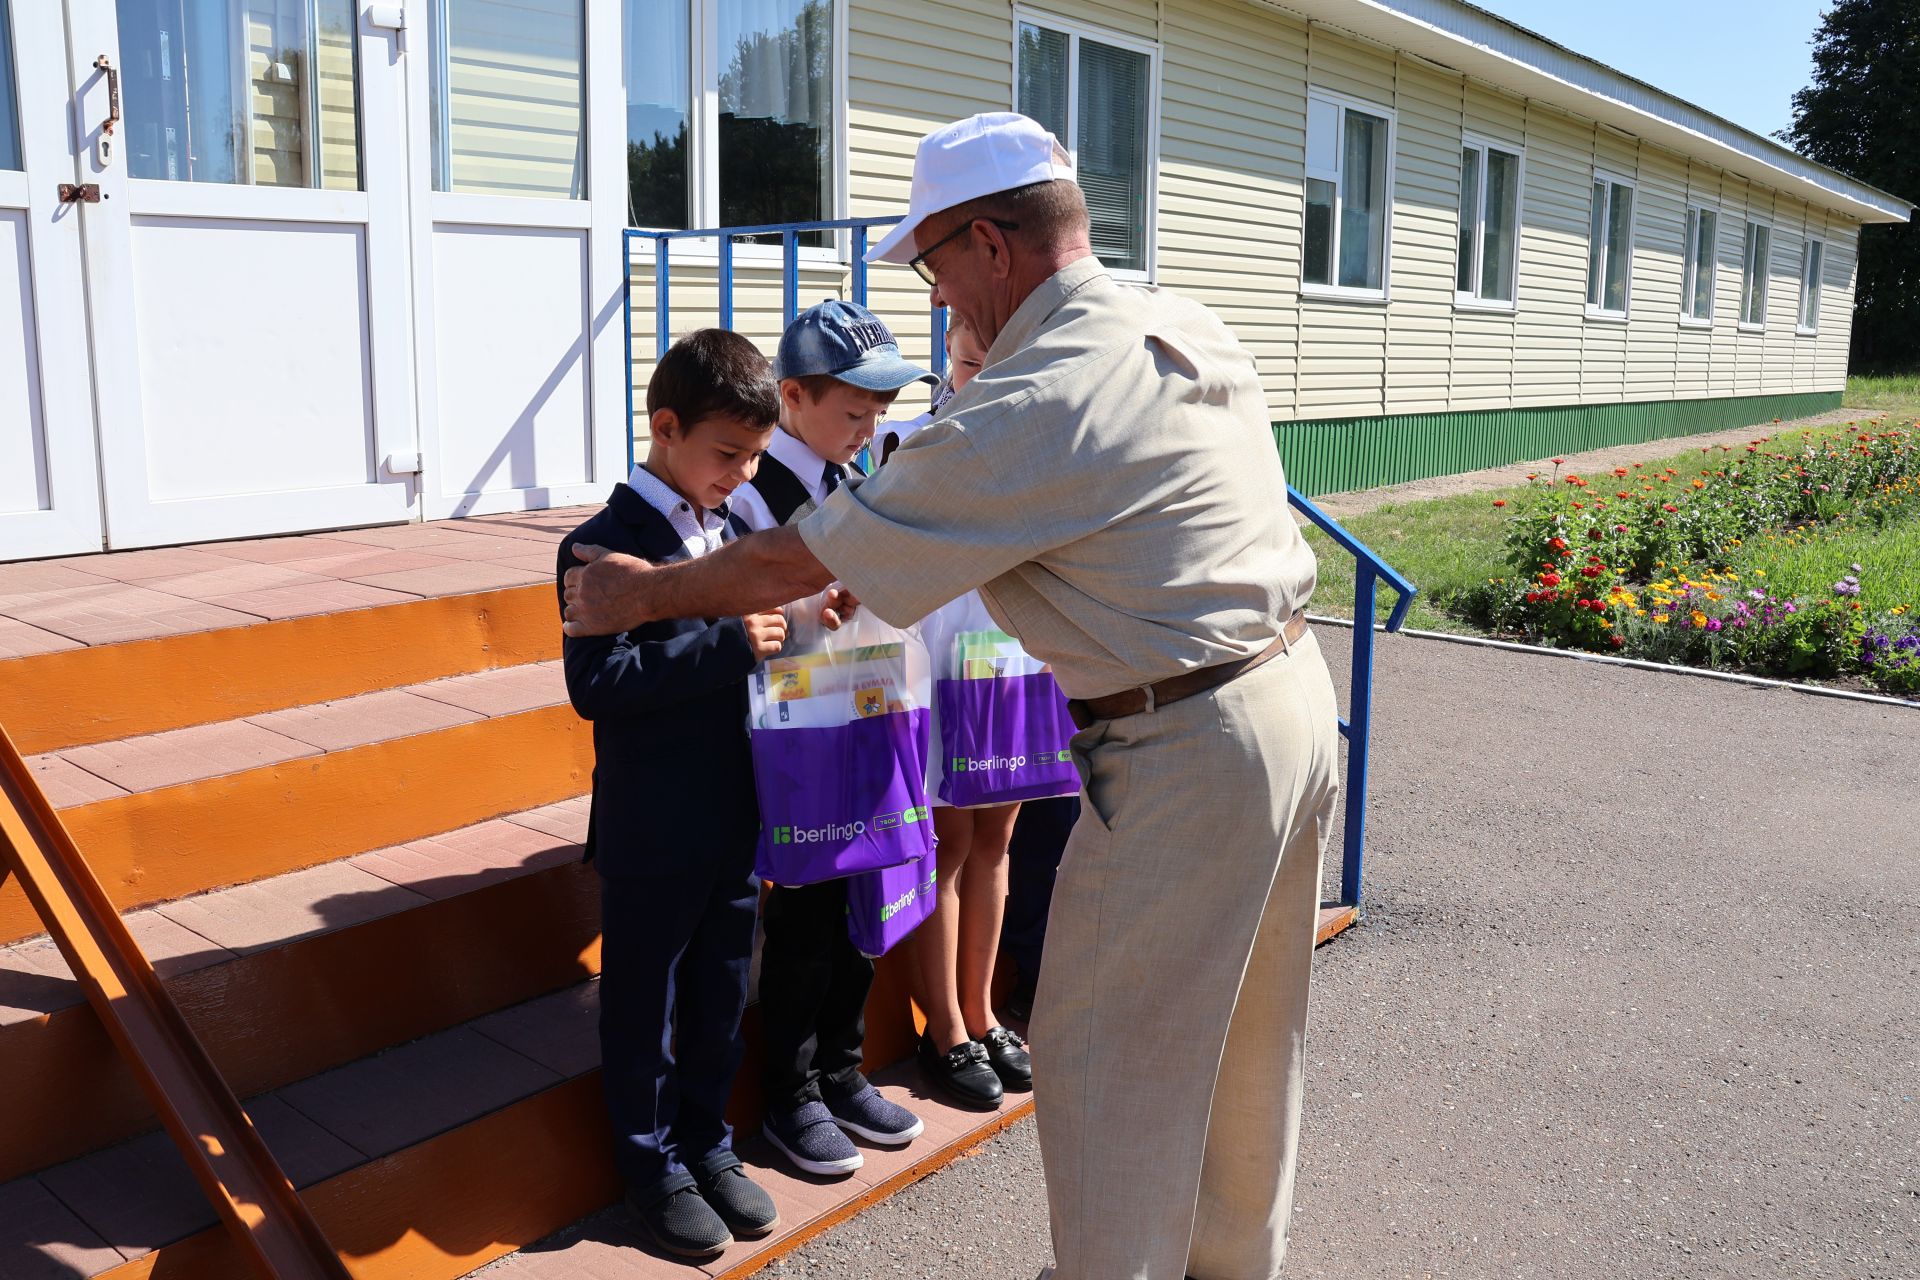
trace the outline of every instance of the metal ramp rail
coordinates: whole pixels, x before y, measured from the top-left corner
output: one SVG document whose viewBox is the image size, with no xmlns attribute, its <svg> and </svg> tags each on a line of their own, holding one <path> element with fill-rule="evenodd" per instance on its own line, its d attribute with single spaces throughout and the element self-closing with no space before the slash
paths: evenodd
<svg viewBox="0 0 1920 1280">
<path fill-rule="evenodd" d="M 715 240 L 717 253 L 717 325 L 734 329 L 737 270 L 735 242 L 743 237 L 779 237 L 783 328 L 799 313 L 800 236 L 818 232 L 848 233 L 851 245 L 848 292 L 852 302 L 869 305 L 869 266 L 863 261 L 871 229 L 895 225 L 897 216 L 681 230 L 625 229 L 622 240 L 627 260 L 624 307 L 628 367 L 627 390 L 629 471 L 634 461 L 634 269 L 649 259 L 654 273 L 653 332 L 656 359 L 669 348 L 673 331 L 671 246 L 675 240 Z M 1373 621 L 1379 586 L 1384 582 L 1398 597 L 1383 630 L 1398 631 L 1403 624 L 1417 588 L 1289 484 L 1287 500 L 1356 561 L 1355 620 L 1348 715 L 1339 724 L 1348 746 L 1341 879 L 1338 899 L 1322 904 L 1318 937 L 1324 942 L 1358 919 L 1362 897 L 1375 635 Z M 938 374 L 945 369 L 945 309 L 931 308 L 929 366 Z M 635 246 L 641 242 L 652 247 L 636 260 Z M 751 268 L 766 271 L 772 264 L 757 258 Z"/>
</svg>

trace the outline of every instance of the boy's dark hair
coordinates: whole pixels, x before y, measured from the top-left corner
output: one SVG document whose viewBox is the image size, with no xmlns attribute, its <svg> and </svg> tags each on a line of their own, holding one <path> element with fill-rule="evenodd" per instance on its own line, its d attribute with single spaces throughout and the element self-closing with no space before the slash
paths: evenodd
<svg viewBox="0 0 1920 1280">
<path fill-rule="evenodd" d="M 835 386 L 841 384 L 841 380 L 830 374 L 797 375 L 792 379 L 800 384 L 809 402 L 818 403 Z M 897 398 L 899 392 L 876 391 L 859 388 L 867 395 L 890 404 Z"/>
<path fill-rule="evenodd" d="M 710 327 L 692 332 L 673 344 L 658 362 L 648 382 L 645 407 L 649 417 L 663 409 L 674 410 L 684 431 L 691 430 L 703 419 L 719 416 L 737 419 L 765 428 L 777 423 L 779 416 L 779 393 L 769 362 L 750 340 L 733 331 Z"/>
</svg>

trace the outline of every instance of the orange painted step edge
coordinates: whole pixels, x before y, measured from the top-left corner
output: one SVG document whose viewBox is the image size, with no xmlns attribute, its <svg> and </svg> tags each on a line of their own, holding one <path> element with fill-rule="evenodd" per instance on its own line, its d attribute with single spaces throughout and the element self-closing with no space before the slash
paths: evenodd
<svg viewBox="0 0 1920 1280">
<path fill-rule="evenodd" d="M 120 911 L 317 865 L 583 794 L 589 789 L 593 751 L 589 727 L 563 704 L 73 807 L 60 816 Z M 0 945 L 41 933 L 38 919 L 17 885 L 0 885 Z"/>
<path fill-rule="evenodd" d="M 1351 906 L 1324 906 L 1319 909 L 1315 941 L 1316 947 L 1324 944 L 1358 922 L 1358 908 Z"/>
<path fill-rule="evenodd" d="M 25 755 L 253 715 L 476 671 L 558 658 L 561 637 L 553 587 L 532 585 L 0 660 L 0 719 Z"/>
<path fill-rule="evenodd" d="M 162 981 L 235 1093 L 247 1098 L 384 1049 L 568 986 L 599 973 L 599 909 L 597 877 L 590 867 L 571 862 L 193 971 Z M 0 1030 L 0 1096 L 34 1100 L 0 1128 L 0 1183 L 150 1130 L 152 1113 L 89 1006 L 78 1005 Z"/>
</svg>

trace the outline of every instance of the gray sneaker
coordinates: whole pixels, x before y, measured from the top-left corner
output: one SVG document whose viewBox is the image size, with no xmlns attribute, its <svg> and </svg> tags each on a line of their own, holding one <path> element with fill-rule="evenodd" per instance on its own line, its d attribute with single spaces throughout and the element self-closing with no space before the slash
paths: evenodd
<svg viewBox="0 0 1920 1280">
<path fill-rule="evenodd" d="M 764 1132 L 770 1143 L 803 1172 L 823 1176 L 839 1176 L 849 1174 L 863 1165 L 863 1156 L 846 1135 L 824 1103 L 814 1100 L 789 1113 L 768 1112 Z"/>
<path fill-rule="evenodd" d="M 839 1127 L 849 1133 L 883 1146 L 904 1146 L 924 1132 L 924 1122 L 905 1108 L 883 1097 L 876 1088 L 870 1085 L 846 1100 L 828 1100 L 826 1104 Z"/>
</svg>

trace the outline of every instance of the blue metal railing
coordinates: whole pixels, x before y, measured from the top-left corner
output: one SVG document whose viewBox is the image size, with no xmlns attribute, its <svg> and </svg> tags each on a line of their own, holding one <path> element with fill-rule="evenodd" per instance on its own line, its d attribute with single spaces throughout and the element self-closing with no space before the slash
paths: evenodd
<svg viewBox="0 0 1920 1280">
<path fill-rule="evenodd" d="M 851 232 L 850 294 L 853 302 L 868 305 L 868 268 L 864 260 L 870 228 L 894 225 L 897 216 L 708 229 L 654 231 L 629 228 L 623 234 L 628 263 L 625 303 L 629 472 L 633 462 L 633 243 L 639 239 L 653 242 L 655 358 L 671 344 L 671 245 L 674 240 L 717 240 L 718 325 L 734 327 L 735 240 L 749 236 L 780 236 L 783 327 L 799 313 L 799 238 L 812 232 Z M 1383 580 L 1398 596 L 1384 629 L 1400 630 L 1417 588 L 1291 486 L 1288 501 L 1356 560 L 1355 620 L 1348 716 L 1339 721 L 1348 745 L 1340 901 L 1328 905 L 1358 908 L 1361 900 L 1373 684 L 1374 618 L 1378 587 Z M 930 365 L 937 374 L 945 370 L 945 311 L 932 307 Z"/>
<path fill-rule="evenodd" d="M 718 327 L 734 328 L 735 241 L 745 236 L 781 236 L 782 328 L 791 323 L 801 309 L 799 297 L 800 237 L 809 233 L 847 231 L 851 235 L 850 300 L 867 307 L 869 265 L 865 262 L 870 228 L 894 226 L 900 217 L 890 216 L 708 229 L 672 230 L 625 229 L 622 240 L 628 267 L 625 286 L 626 351 L 629 374 L 627 379 L 628 471 L 632 471 L 634 443 L 633 337 L 633 245 L 636 240 L 652 241 L 655 284 L 655 359 L 664 354 L 672 340 L 671 295 L 671 245 L 674 240 L 717 239 Z M 945 373 L 945 308 L 930 308 L 930 367 L 935 374 Z"/>
<path fill-rule="evenodd" d="M 1355 601 L 1348 717 L 1340 719 L 1340 729 L 1348 744 L 1340 900 L 1326 905 L 1359 908 L 1361 902 L 1370 739 L 1377 588 L 1382 579 L 1398 596 L 1383 629 L 1389 632 L 1400 630 L 1418 589 L 1410 582 L 1289 484 L 1288 501 L 1340 547 L 1355 558 Z"/>
</svg>

